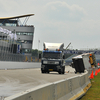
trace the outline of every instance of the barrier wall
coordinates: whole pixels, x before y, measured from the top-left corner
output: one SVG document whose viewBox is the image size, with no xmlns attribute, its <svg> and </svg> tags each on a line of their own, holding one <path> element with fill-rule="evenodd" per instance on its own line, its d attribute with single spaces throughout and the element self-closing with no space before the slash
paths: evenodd
<svg viewBox="0 0 100 100">
<path fill-rule="evenodd" d="M 4 61 L 0 61 L 0 69 L 23 69 L 36 68 L 40 68 L 41 67 L 41 63 L 37 62 L 12 62 Z"/>
<path fill-rule="evenodd" d="M 6 98 L 3 100 L 76 100 L 85 94 L 91 86 L 90 80 L 89 80 L 88 76 L 88 72 L 86 71 L 85 73 L 81 74 L 80 74 L 77 76 L 66 79 L 61 80 L 53 83 L 50 83 L 36 87 L 32 89 L 30 89 L 20 93 L 14 95 Z"/>
</svg>

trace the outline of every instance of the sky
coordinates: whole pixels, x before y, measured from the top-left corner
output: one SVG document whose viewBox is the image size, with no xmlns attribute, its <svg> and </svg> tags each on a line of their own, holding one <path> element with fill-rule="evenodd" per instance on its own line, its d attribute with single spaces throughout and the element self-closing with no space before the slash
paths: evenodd
<svg viewBox="0 0 100 100">
<path fill-rule="evenodd" d="M 43 42 L 60 43 L 64 43 L 64 47 L 65 49 L 70 42 L 71 42 L 70 48 L 73 49 L 93 48 L 100 48 L 99 42 L 100 44 L 100 10 L 100 0 L 0 0 L 0 17 L 8 17 L 20 15 L 31 14 L 35 14 L 35 15 L 30 17 L 27 23 L 29 25 L 34 25 L 35 29 L 34 31 L 33 44 L 33 49 L 37 49 L 42 50 L 43 48 Z M 41 40 L 40 41 L 40 42 L 37 41 Z"/>
</svg>

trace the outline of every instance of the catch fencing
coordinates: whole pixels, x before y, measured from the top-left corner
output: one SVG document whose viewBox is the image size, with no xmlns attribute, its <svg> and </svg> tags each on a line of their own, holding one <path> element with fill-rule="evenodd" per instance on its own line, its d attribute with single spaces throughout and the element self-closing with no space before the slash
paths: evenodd
<svg viewBox="0 0 100 100">
<path fill-rule="evenodd" d="M 16 54 L 8 53 L 2 52 L 4 53 L 0 53 L 0 61 L 10 61 L 23 62 L 40 62 L 40 58 L 39 60 L 38 57 L 28 55 Z"/>
</svg>

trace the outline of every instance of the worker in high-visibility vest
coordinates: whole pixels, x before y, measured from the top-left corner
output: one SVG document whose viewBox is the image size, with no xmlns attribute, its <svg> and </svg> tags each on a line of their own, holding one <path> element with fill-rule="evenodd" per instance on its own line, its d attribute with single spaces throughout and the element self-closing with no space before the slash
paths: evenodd
<svg viewBox="0 0 100 100">
<path fill-rule="evenodd" d="M 89 58 L 91 66 L 92 67 L 94 67 L 94 63 L 92 58 L 92 54 L 90 54 Z"/>
</svg>

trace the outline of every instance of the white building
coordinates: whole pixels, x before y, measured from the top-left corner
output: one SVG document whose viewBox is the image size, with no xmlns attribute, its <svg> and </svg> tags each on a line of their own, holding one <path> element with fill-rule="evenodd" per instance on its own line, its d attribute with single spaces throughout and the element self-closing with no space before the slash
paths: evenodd
<svg viewBox="0 0 100 100">
<path fill-rule="evenodd" d="M 16 32 L 17 38 L 17 42 L 20 42 L 22 45 L 22 53 L 26 55 L 31 55 L 31 51 L 33 42 L 34 32 L 34 26 L 32 25 L 27 25 L 27 22 L 30 16 L 32 16 L 35 14 L 28 14 L 26 15 L 18 16 L 10 17 L 6 17 L 0 18 L 0 27 L 2 27 L 4 29 L 10 30 L 11 32 L 15 34 Z M 8 36 L 6 34 L 2 36 L 2 34 L 0 31 L 0 39 L 8 38 Z M 24 22 L 22 23 L 20 19 L 22 18 L 25 18 Z"/>
</svg>

